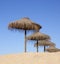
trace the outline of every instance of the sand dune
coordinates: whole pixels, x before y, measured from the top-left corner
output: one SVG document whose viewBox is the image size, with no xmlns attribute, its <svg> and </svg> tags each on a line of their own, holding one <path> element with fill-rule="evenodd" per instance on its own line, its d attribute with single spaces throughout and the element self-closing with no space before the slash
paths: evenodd
<svg viewBox="0 0 60 64">
<path fill-rule="evenodd" d="M 60 52 L 52 53 L 44 52 L 46 53 L 26 53 L 14 54 L 4 55 L 0 56 L 0 64 L 60 64 Z"/>
</svg>

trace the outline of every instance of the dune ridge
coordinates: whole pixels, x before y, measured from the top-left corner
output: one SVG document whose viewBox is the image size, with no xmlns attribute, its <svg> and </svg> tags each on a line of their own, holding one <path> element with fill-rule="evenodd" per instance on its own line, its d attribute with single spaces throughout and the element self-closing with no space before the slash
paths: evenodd
<svg viewBox="0 0 60 64">
<path fill-rule="evenodd" d="M 30 52 L 32 53 L 25 53 L 15 54 L 1 55 L 0 56 L 0 64 L 60 64 L 60 52 L 50 53 L 47 52 L 43 53 L 45 52 L 34 53 Z"/>
</svg>

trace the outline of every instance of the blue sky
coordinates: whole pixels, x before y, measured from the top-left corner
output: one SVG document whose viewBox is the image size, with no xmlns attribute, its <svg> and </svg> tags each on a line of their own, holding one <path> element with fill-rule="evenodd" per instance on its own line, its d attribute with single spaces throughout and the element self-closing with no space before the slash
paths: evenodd
<svg viewBox="0 0 60 64">
<path fill-rule="evenodd" d="M 49 35 L 51 37 L 51 41 L 55 43 L 57 48 L 60 48 L 60 29 L 59 31 L 60 25 L 60 0 L 0 0 L 0 55 L 2 54 L 6 54 L 19 53 L 24 52 L 24 32 L 12 31 L 8 30 L 8 24 L 13 21 L 18 20 L 24 17 L 28 17 L 33 21 L 41 25 L 42 27 L 42 29 L 40 31 L 44 33 Z M 35 44 L 31 42 L 27 44 L 29 45 L 27 46 L 28 50 L 26 51 L 31 52 L 35 52 L 36 50 L 33 45 Z M 42 50 L 43 47 L 40 47 L 39 50 L 39 51 L 43 51 Z"/>
</svg>

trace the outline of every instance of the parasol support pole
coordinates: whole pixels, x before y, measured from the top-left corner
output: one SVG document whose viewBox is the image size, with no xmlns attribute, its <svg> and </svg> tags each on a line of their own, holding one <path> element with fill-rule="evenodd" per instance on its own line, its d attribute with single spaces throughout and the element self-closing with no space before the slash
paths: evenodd
<svg viewBox="0 0 60 64">
<path fill-rule="evenodd" d="M 38 39 L 37 41 L 37 53 L 38 51 Z"/>
<path fill-rule="evenodd" d="M 25 32 L 25 43 L 24 48 L 24 52 L 27 52 L 26 47 L 26 29 Z"/>
<path fill-rule="evenodd" d="M 44 46 L 44 53 L 45 51 L 45 44 Z"/>
</svg>

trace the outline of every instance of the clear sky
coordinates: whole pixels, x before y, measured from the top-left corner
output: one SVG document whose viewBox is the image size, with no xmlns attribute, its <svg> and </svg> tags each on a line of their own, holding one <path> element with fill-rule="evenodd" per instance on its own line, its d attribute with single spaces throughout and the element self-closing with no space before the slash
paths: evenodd
<svg viewBox="0 0 60 64">
<path fill-rule="evenodd" d="M 12 31 L 8 30 L 8 26 L 9 22 L 11 22 L 17 20 L 18 20 L 24 17 L 28 17 L 33 21 L 41 25 L 42 27 L 42 29 L 40 31 L 44 33 L 49 35 L 51 37 L 51 41 L 55 43 L 57 48 L 60 48 L 60 28 L 59 30 L 60 26 L 60 0 L 0 0 L 0 55 L 2 54 L 6 54 L 19 53 L 24 52 L 24 32 Z M 30 52 L 35 52 L 36 50 L 34 47 L 34 43 L 32 42 L 28 42 L 28 44 L 27 49 L 28 47 L 27 51 Z M 40 51 L 43 47 L 40 47 L 42 48 L 39 48 Z"/>
</svg>

